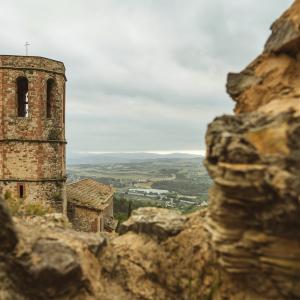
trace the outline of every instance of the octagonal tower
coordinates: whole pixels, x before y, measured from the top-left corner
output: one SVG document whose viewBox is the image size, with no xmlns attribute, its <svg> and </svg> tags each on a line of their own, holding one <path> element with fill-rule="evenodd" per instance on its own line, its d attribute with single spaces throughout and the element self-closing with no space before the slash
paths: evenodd
<svg viewBox="0 0 300 300">
<path fill-rule="evenodd" d="M 58 211 L 65 211 L 66 203 L 65 188 L 66 176 L 65 153 L 65 84 L 66 80 L 64 63 L 41 57 L 0 55 L 0 195 L 3 195 L 6 191 L 10 191 L 14 197 L 28 201 L 42 200 L 48 203 Z"/>
</svg>

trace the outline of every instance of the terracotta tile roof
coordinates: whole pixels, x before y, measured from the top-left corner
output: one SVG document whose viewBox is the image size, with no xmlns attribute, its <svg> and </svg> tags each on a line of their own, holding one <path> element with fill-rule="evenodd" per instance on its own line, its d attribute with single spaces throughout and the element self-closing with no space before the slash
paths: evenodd
<svg viewBox="0 0 300 300">
<path fill-rule="evenodd" d="M 102 210 L 109 204 L 108 201 L 114 192 L 113 188 L 111 186 L 102 184 L 95 181 L 91 179 L 85 179 L 68 184 L 67 185 L 67 196 L 68 202 L 89 208 Z"/>
</svg>

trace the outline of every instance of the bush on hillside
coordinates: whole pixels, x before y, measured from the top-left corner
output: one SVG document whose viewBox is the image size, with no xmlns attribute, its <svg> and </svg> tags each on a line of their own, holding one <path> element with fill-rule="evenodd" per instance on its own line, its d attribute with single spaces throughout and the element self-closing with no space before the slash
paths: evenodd
<svg viewBox="0 0 300 300">
<path fill-rule="evenodd" d="M 20 216 L 18 217 L 27 216 L 42 216 L 51 213 L 53 213 L 53 209 L 48 205 L 44 203 L 41 201 L 29 202 L 25 202 L 21 200 L 14 197 L 10 191 L 6 191 L 4 195 L 4 198 L 6 202 L 8 208 L 12 216 Z"/>
</svg>

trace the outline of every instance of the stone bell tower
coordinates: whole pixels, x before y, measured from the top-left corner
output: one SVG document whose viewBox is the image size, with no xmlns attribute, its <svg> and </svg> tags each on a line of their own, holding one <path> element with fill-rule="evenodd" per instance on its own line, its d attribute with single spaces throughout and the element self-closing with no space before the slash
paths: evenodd
<svg viewBox="0 0 300 300">
<path fill-rule="evenodd" d="M 25 201 L 44 201 L 51 205 L 55 210 L 61 212 L 66 210 L 66 194 L 65 190 L 66 176 L 65 151 L 65 84 L 66 80 L 64 63 L 41 57 L 0 55 L 0 196 L 9 190 L 15 197 Z"/>
</svg>

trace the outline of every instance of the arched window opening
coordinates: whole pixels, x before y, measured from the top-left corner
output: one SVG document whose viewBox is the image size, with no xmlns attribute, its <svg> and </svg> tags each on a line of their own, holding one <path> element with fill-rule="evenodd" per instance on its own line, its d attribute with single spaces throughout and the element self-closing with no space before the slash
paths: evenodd
<svg viewBox="0 0 300 300">
<path fill-rule="evenodd" d="M 17 87 L 18 107 L 18 117 L 28 117 L 29 115 L 29 111 L 28 92 L 28 81 L 26 77 L 19 77 L 17 80 Z"/>
<path fill-rule="evenodd" d="M 53 105 L 54 95 L 54 87 L 55 83 L 53 79 L 48 79 L 47 82 L 47 87 L 46 110 L 46 114 L 47 118 L 51 118 L 52 116 Z"/>
</svg>

